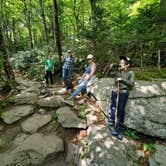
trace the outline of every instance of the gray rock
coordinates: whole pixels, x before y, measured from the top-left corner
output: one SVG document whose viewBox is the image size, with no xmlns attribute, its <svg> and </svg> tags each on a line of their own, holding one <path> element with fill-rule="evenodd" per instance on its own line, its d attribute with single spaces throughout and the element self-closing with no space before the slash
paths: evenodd
<svg viewBox="0 0 166 166">
<path fill-rule="evenodd" d="M 47 112 L 46 109 L 44 109 L 40 108 L 38 111 L 38 113 L 43 115 Z"/>
<path fill-rule="evenodd" d="M 156 82 L 140 81 L 136 81 L 135 87 L 134 87 L 132 91 L 130 91 L 129 99 L 126 106 L 125 111 L 125 120 L 124 124 L 128 127 L 136 130 L 145 134 L 158 137 L 165 139 L 166 137 L 166 111 L 165 107 L 166 99 L 166 82 Z M 110 99 L 112 88 L 113 83 L 114 85 L 114 79 L 110 78 L 102 78 L 104 79 L 100 79 L 98 83 L 92 88 L 91 92 L 97 97 L 99 105 L 105 113 L 107 115 L 109 110 L 110 104 Z"/>
<path fill-rule="evenodd" d="M 19 106 L 14 106 L 7 108 L 7 110 L 6 111 L 2 113 L 1 117 L 5 123 L 10 124 L 11 124 L 19 120 L 28 115 L 33 113 L 34 111 L 34 107 L 31 105 L 17 105 Z"/>
<path fill-rule="evenodd" d="M 151 157 L 150 155 L 149 161 L 149 165 L 152 166 L 165 166 L 166 162 L 166 144 L 165 143 L 163 144 L 158 144 L 158 142 L 155 146 L 155 151 L 153 155 Z"/>
<path fill-rule="evenodd" d="M 25 93 L 17 94 L 17 95 L 10 98 L 9 101 L 13 103 L 20 104 L 36 104 L 38 100 L 38 94 L 34 93 L 24 92 Z"/>
<path fill-rule="evenodd" d="M 36 132 L 36 131 L 48 123 L 52 120 L 52 116 L 48 114 L 49 115 L 45 115 L 35 114 L 34 115 L 27 119 L 23 122 L 22 123 L 21 125 L 23 132 L 27 133 L 31 133 L 31 134 Z"/>
<path fill-rule="evenodd" d="M 26 138 L 22 143 L 20 141 L 17 147 L 13 150 L 9 151 L 6 153 L 0 154 L 0 156 L 1 166 L 12 165 L 12 164 L 20 166 L 25 165 L 23 166 L 36 165 L 43 165 L 43 162 L 48 158 L 51 156 L 53 156 L 55 157 L 57 153 L 62 152 L 64 149 L 63 140 L 58 137 L 54 135 L 50 135 L 46 136 L 36 133 Z"/>
<path fill-rule="evenodd" d="M 137 165 L 137 160 L 138 162 L 139 158 L 136 152 L 135 143 L 132 141 L 124 138 L 122 142 L 112 137 L 108 130 L 105 126 L 101 125 L 95 126 L 97 125 L 91 125 L 88 129 L 88 140 L 89 138 L 88 145 L 88 149 L 86 153 L 83 150 L 82 153 L 85 153 L 83 158 L 82 159 L 80 158 L 78 165 L 82 166 L 87 165 L 91 165 L 98 166 L 96 165 L 113 166 L 118 166 L 127 165 L 125 166 Z"/>
<path fill-rule="evenodd" d="M 38 104 L 40 107 L 44 107 L 57 108 L 64 105 L 64 99 L 60 96 L 52 96 L 50 97 L 44 98 L 39 100 L 38 103 Z"/>
<path fill-rule="evenodd" d="M 162 89 L 166 91 L 166 82 L 162 82 L 161 85 Z"/>
<path fill-rule="evenodd" d="M 66 128 L 81 128 L 85 129 L 87 128 L 87 124 L 86 121 L 79 118 L 71 111 L 69 107 L 61 107 L 63 108 L 59 108 L 57 111 L 58 118 L 58 122 L 61 123 L 62 126 Z"/>
<path fill-rule="evenodd" d="M 166 138 L 166 108 L 165 110 L 166 97 L 159 97 L 155 98 L 150 98 L 144 99 L 142 98 L 133 100 L 129 100 L 126 107 L 125 116 L 125 120 L 124 124 L 128 127 L 136 130 L 143 133 L 153 136 L 160 137 L 164 139 Z"/>
</svg>

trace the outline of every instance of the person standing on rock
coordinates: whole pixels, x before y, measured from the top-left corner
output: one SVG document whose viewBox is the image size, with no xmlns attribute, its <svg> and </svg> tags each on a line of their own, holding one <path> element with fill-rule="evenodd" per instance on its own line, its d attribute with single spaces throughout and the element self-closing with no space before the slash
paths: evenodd
<svg viewBox="0 0 166 166">
<path fill-rule="evenodd" d="M 54 65 L 54 62 L 52 58 L 52 54 L 51 56 L 50 53 L 45 61 L 45 76 L 47 87 L 49 86 L 49 80 L 50 78 L 51 88 L 53 85 L 53 74 L 52 73 Z"/>
<path fill-rule="evenodd" d="M 74 57 L 73 59 L 72 51 L 70 50 L 66 51 L 68 52 L 68 55 L 65 57 L 61 56 L 63 57 L 61 57 L 63 62 L 64 62 L 62 69 L 62 85 L 65 86 L 65 82 L 67 79 L 71 81 L 72 73 L 72 66 L 74 62 Z"/>
<path fill-rule="evenodd" d="M 110 103 L 110 109 L 108 113 L 108 123 L 111 134 L 119 139 L 122 139 L 122 134 L 124 127 L 123 128 L 124 118 L 124 109 L 129 95 L 129 91 L 134 85 L 134 73 L 133 71 L 129 71 L 128 69 L 131 64 L 130 63 L 125 56 L 120 56 L 119 67 L 119 68 L 118 72 L 114 73 L 115 81 L 115 85 L 112 91 Z M 116 123 L 115 121 L 116 118 Z"/>
</svg>

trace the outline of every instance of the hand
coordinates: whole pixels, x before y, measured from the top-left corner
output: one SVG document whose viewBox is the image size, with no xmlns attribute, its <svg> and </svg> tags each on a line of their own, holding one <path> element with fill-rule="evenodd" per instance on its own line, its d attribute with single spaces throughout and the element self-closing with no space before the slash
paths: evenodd
<svg viewBox="0 0 166 166">
<path fill-rule="evenodd" d="M 84 79 L 86 81 L 90 78 L 89 74 L 88 76 L 87 74 Z"/>
<path fill-rule="evenodd" d="M 116 79 L 117 82 L 122 80 L 122 78 L 120 77 Z"/>
</svg>

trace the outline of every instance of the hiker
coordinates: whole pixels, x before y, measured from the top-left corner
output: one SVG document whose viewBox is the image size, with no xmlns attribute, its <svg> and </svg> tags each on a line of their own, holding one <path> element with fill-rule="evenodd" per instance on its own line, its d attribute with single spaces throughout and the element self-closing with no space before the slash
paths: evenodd
<svg viewBox="0 0 166 166">
<path fill-rule="evenodd" d="M 131 64 L 127 59 L 125 56 L 120 56 L 119 67 L 119 71 L 115 73 L 114 72 L 115 80 L 115 85 L 113 88 L 110 103 L 110 109 L 108 113 L 108 123 L 111 134 L 119 139 L 121 139 L 123 138 L 122 134 L 124 127 L 123 129 L 124 115 L 124 109 L 129 95 L 129 91 L 134 85 L 134 75 L 133 71 L 128 71 L 128 69 Z M 115 117 L 117 120 L 117 122 L 115 122 Z M 114 116 L 117 115 L 116 117 Z"/>
<path fill-rule="evenodd" d="M 71 81 L 72 73 L 72 67 L 74 60 L 72 53 L 72 51 L 70 50 L 66 51 L 68 52 L 68 55 L 65 57 L 61 56 L 63 57 L 61 57 L 63 62 L 64 62 L 62 69 L 62 85 L 65 86 L 65 83 L 67 79 Z"/>
<path fill-rule="evenodd" d="M 81 92 L 86 88 L 87 88 L 87 86 L 91 84 L 92 79 L 95 73 L 96 67 L 96 65 L 93 60 L 94 56 L 91 54 L 90 54 L 87 56 L 87 60 L 89 65 L 86 67 L 85 72 L 82 76 L 80 80 L 78 81 L 78 85 L 76 89 L 71 95 L 68 99 L 73 99 Z"/>
<path fill-rule="evenodd" d="M 53 74 L 52 73 L 54 65 L 54 62 L 52 58 L 52 54 L 51 56 L 50 53 L 45 61 L 45 76 L 47 87 L 49 86 L 49 80 L 50 78 L 51 88 L 53 85 Z"/>
</svg>

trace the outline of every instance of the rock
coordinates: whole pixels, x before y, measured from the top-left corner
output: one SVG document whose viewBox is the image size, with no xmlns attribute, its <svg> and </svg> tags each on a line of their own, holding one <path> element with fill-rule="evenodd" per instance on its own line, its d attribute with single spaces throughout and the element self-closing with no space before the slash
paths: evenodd
<svg viewBox="0 0 166 166">
<path fill-rule="evenodd" d="M 13 150 L 7 152 L 9 153 L 5 153 L 1 154 L 0 155 L 1 166 L 12 165 L 16 165 L 20 166 L 25 165 L 23 166 L 36 165 L 43 165 L 43 162 L 48 158 L 51 156 L 55 158 L 56 154 L 63 151 L 64 149 L 63 140 L 58 137 L 54 135 L 51 135 L 45 136 L 38 133 L 36 133 L 26 138 L 22 143 L 20 141 L 19 145 Z"/>
<path fill-rule="evenodd" d="M 66 162 L 69 163 L 74 163 L 77 158 L 78 150 L 78 145 L 72 144 L 73 143 L 68 143 L 67 152 Z"/>
<path fill-rule="evenodd" d="M 5 123 L 10 124 L 11 124 L 19 120 L 28 115 L 32 114 L 34 111 L 34 107 L 31 105 L 17 105 L 19 106 L 14 106 L 7 108 L 7 110 L 6 111 L 2 113 L 1 117 Z"/>
<path fill-rule="evenodd" d="M 10 98 L 9 99 L 10 102 L 15 103 L 18 105 L 19 104 L 33 104 L 37 103 L 38 99 L 38 94 L 34 93 L 24 92 L 25 93 L 17 94 L 17 95 Z"/>
<path fill-rule="evenodd" d="M 166 82 L 162 82 L 161 85 L 162 89 L 166 91 Z"/>
<path fill-rule="evenodd" d="M 151 157 L 150 155 L 149 162 L 149 166 L 165 166 L 166 162 L 166 143 L 162 144 L 157 144 L 159 143 L 155 144 L 155 151 L 153 155 Z"/>
<path fill-rule="evenodd" d="M 136 152 L 135 143 L 132 141 L 124 138 L 122 142 L 114 138 L 110 135 L 109 131 L 105 126 L 101 125 L 95 126 L 97 125 L 91 125 L 88 129 L 88 137 L 89 141 L 88 142 L 88 149 L 86 152 L 84 151 L 81 152 L 84 153 L 84 157 L 80 159 L 78 165 L 82 166 L 87 165 L 102 165 L 107 166 L 114 165 L 112 166 L 132 165 L 138 165 L 137 163 L 139 159 L 139 158 Z"/>
<path fill-rule="evenodd" d="M 14 126 L 6 128 L 5 129 L 3 132 L 0 132 L 0 152 L 1 150 L 3 151 L 7 149 L 11 146 L 11 144 L 14 139 L 21 131 L 20 127 L 16 126 L 12 127 Z"/>
<path fill-rule="evenodd" d="M 21 125 L 23 132 L 27 133 L 31 133 L 31 134 L 36 132 L 39 129 L 51 121 L 52 119 L 51 115 L 47 114 L 49 115 L 45 115 L 35 114 L 34 115 L 27 119 L 23 122 L 22 123 Z"/>
<path fill-rule="evenodd" d="M 38 111 L 38 113 L 44 115 L 47 111 L 44 109 L 40 108 Z"/>
<path fill-rule="evenodd" d="M 87 128 L 87 124 L 86 121 L 79 118 L 71 111 L 70 112 L 70 108 L 68 107 L 61 107 L 63 108 L 59 108 L 57 111 L 58 118 L 58 122 L 61 123 L 62 126 L 66 128 L 81 128 L 85 129 Z"/>
<path fill-rule="evenodd" d="M 166 97 L 156 97 L 158 98 L 137 99 L 133 100 L 129 100 L 126 107 L 125 116 L 125 120 L 124 124 L 128 127 L 136 130 L 145 134 L 151 135 L 152 136 L 159 137 L 165 139 L 166 137 L 166 108 L 165 110 Z"/>
<path fill-rule="evenodd" d="M 34 93 L 38 95 L 40 94 L 40 90 L 38 88 L 34 87 L 30 87 L 30 88 L 24 90 L 22 93 Z"/>
<path fill-rule="evenodd" d="M 0 150 L 6 148 L 8 145 L 8 141 L 6 137 L 5 136 L 1 136 L 0 139 Z"/>
<path fill-rule="evenodd" d="M 133 89 L 130 93 L 128 101 L 125 110 L 125 120 L 124 124 L 128 127 L 145 134 L 157 137 L 164 139 L 166 138 L 166 111 L 164 103 L 166 103 L 166 82 L 156 82 L 140 81 L 136 81 L 135 87 Z M 99 80 L 99 82 L 92 88 L 91 93 L 92 91 L 93 95 L 97 97 L 98 101 L 98 103 L 107 116 L 109 114 L 108 113 L 110 105 L 111 88 L 114 83 L 114 79 L 110 78 L 103 78 Z"/>
<path fill-rule="evenodd" d="M 57 108 L 64 105 L 64 99 L 60 96 L 53 96 L 49 97 L 46 98 L 42 99 L 41 98 L 38 102 L 38 104 L 41 108 L 42 107 Z"/>
<path fill-rule="evenodd" d="M 0 132 L 4 130 L 4 125 L 1 125 L 0 123 Z"/>
</svg>

